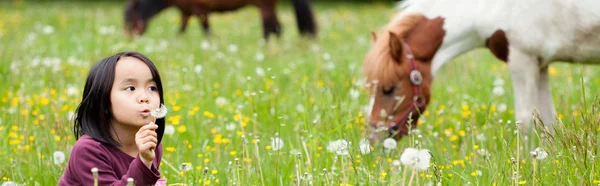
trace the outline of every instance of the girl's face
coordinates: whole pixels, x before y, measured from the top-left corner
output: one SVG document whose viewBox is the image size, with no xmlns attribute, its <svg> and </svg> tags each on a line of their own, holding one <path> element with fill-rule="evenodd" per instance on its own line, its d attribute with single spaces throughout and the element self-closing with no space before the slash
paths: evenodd
<svg viewBox="0 0 600 186">
<path fill-rule="evenodd" d="M 111 103 L 111 113 L 113 117 L 113 124 L 118 124 L 122 125 L 140 127 L 154 121 L 154 117 L 150 115 L 150 110 L 158 108 L 160 104 L 160 99 L 158 90 L 149 67 L 142 61 L 134 57 L 124 57 L 117 62 L 115 72 L 115 77 L 111 91 L 110 99 Z"/>
</svg>

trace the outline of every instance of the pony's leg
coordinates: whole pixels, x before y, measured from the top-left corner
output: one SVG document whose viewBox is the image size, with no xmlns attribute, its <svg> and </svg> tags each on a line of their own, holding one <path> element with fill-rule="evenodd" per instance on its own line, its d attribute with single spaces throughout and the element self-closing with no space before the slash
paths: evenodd
<svg viewBox="0 0 600 186">
<path fill-rule="evenodd" d="M 198 15 L 198 18 L 201 23 L 204 34 L 208 37 L 212 36 L 211 35 L 210 27 L 209 22 L 208 13 L 202 13 Z"/>
<path fill-rule="evenodd" d="M 548 66 L 540 70 L 538 90 L 539 96 L 537 101 L 536 108 L 539 112 L 542 120 L 545 126 L 550 132 L 554 132 L 553 128 L 554 119 L 556 112 L 553 102 L 551 90 L 549 85 Z"/>
<path fill-rule="evenodd" d="M 179 34 L 183 34 L 185 31 L 187 27 L 189 20 L 191 16 L 191 14 L 187 12 L 182 12 L 181 19 L 181 25 L 180 29 Z"/>
<path fill-rule="evenodd" d="M 515 109 L 515 114 L 516 120 L 522 122 L 519 126 L 520 131 L 527 136 L 531 130 L 533 107 L 536 102 L 537 102 L 539 78 L 540 69 L 536 57 L 529 55 L 514 47 L 509 47 L 510 52 L 508 58 L 508 65 L 511 75 L 513 85 Z"/>
<path fill-rule="evenodd" d="M 275 8 L 276 4 L 277 1 L 273 0 L 265 0 L 256 5 L 260 10 L 262 19 L 263 21 L 263 36 L 265 40 L 268 40 L 270 34 L 273 33 L 278 37 L 280 36 L 281 31 L 281 27 L 277 17 Z"/>
</svg>

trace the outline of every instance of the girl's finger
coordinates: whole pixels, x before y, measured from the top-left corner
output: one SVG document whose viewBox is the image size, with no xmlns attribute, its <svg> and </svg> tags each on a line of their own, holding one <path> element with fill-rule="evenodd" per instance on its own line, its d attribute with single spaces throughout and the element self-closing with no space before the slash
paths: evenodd
<svg viewBox="0 0 600 186">
<path fill-rule="evenodd" d="M 152 142 L 150 142 L 143 144 L 140 148 L 140 149 L 142 152 L 148 150 L 156 148 L 156 143 Z"/>
<path fill-rule="evenodd" d="M 157 133 L 155 131 L 149 130 L 145 130 L 147 131 L 143 131 L 140 135 L 141 138 L 143 138 L 147 136 L 150 136 L 157 137 Z"/>
<path fill-rule="evenodd" d="M 144 143 L 153 142 L 157 143 L 157 141 L 158 141 L 156 137 L 151 136 L 147 136 L 143 138 L 142 137 L 141 142 Z"/>
</svg>

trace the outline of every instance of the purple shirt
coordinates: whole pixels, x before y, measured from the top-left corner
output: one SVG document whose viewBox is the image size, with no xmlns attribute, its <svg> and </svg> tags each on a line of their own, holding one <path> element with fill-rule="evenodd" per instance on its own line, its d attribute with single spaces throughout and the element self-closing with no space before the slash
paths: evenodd
<svg viewBox="0 0 600 186">
<path fill-rule="evenodd" d="M 95 167 L 98 168 L 98 185 L 127 185 L 127 178 L 133 178 L 135 185 L 154 185 L 160 177 L 159 169 L 160 161 L 162 157 L 162 145 L 159 144 L 155 152 L 156 154 L 150 169 L 143 163 L 139 156 L 134 158 L 115 147 L 111 145 L 104 144 L 95 140 L 91 137 L 84 134 L 75 144 L 70 155 L 68 164 L 64 173 L 61 177 L 58 183 L 59 186 L 68 185 L 93 185 L 94 179 L 91 169 Z"/>
</svg>

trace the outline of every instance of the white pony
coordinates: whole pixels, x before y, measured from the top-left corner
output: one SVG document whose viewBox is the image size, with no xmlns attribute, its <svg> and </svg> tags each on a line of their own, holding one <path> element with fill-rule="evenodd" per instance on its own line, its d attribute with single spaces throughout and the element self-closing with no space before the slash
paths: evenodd
<svg viewBox="0 0 600 186">
<path fill-rule="evenodd" d="M 554 107 L 548 77 L 548 65 L 555 61 L 578 63 L 600 63 L 600 0 L 412 0 L 407 0 L 398 5 L 401 10 L 378 35 L 374 35 L 374 42 L 365 59 L 364 72 L 368 81 L 377 82 L 372 93 L 372 104 L 371 119 L 374 129 L 382 126 L 390 128 L 392 134 L 405 134 L 407 130 L 405 123 L 415 126 L 409 119 L 416 120 L 429 101 L 431 82 L 437 71 L 454 57 L 480 47 L 487 47 L 499 59 L 507 62 L 513 82 L 516 120 L 521 121 L 521 128 L 528 131 L 531 127 L 532 113 L 536 108 L 547 127 L 552 127 L 556 111 Z M 414 99 L 400 99 L 405 97 Z"/>
</svg>

